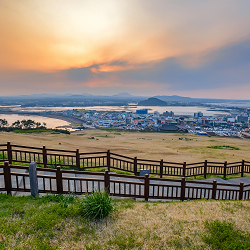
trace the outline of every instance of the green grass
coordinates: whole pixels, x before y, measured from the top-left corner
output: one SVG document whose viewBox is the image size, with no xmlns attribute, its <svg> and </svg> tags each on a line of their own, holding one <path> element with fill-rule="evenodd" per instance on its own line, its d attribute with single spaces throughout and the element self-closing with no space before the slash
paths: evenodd
<svg viewBox="0 0 250 250">
<path fill-rule="evenodd" d="M 209 201 L 205 200 L 180 202 L 181 201 L 167 202 L 154 201 L 154 202 L 137 201 L 130 199 L 110 199 L 107 195 L 108 203 L 117 207 L 114 216 L 99 220 L 88 220 L 83 217 L 81 207 L 83 200 L 71 194 L 67 195 L 48 195 L 34 198 L 30 196 L 22 197 L 14 197 L 4 194 L 0 194 L 0 249 L 99 249 L 223 249 L 249 249 L 250 239 L 249 220 L 248 216 L 250 209 L 248 201 Z M 231 222 L 219 222 L 221 214 Z M 92 212 L 93 200 L 89 200 L 91 207 Z M 239 228 L 244 228 L 249 231 L 244 232 Z M 230 213 L 232 208 L 235 214 Z M 211 213 L 214 209 L 215 213 Z"/>
<path fill-rule="evenodd" d="M 207 174 L 206 179 L 204 177 L 204 175 L 194 176 L 190 177 L 186 177 L 186 180 L 205 180 L 208 179 L 221 178 L 226 180 L 229 179 L 241 178 L 241 174 L 239 174 L 227 175 L 226 178 L 223 178 L 223 174 L 221 175 L 213 175 Z M 243 177 L 249 177 L 250 175 L 250 174 L 244 174 Z M 168 176 L 167 178 L 169 178 Z"/>
<path fill-rule="evenodd" d="M 34 133 L 49 132 L 53 132 L 53 130 L 45 129 L 34 129 L 30 130 L 16 129 L 18 130 L 13 130 L 14 133 Z"/>
<path fill-rule="evenodd" d="M 221 222 L 217 220 L 210 222 L 206 221 L 205 226 L 208 232 L 203 238 L 205 243 L 206 243 L 212 248 L 210 249 L 219 250 L 239 250 L 250 249 L 250 234 L 248 233 L 243 232 L 234 228 L 234 223 L 232 223 L 224 221 Z"/>
<path fill-rule="evenodd" d="M 66 134 L 70 134 L 70 132 L 66 130 L 58 129 L 16 129 L 9 132 L 20 133 L 28 134 L 33 133 L 41 133 L 45 132 L 55 134 L 59 134 L 61 133 Z"/>
<path fill-rule="evenodd" d="M 217 149 L 221 149 L 236 150 L 241 150 L 237 147 L 226 145 L 222 145 L 224 146 L 208 146 L 207 148 Z"/>
<path fill-rule="evenodd" d="M 1 154 L 0 152 L 0 160 L 2 160 L 6 159 L 7 161 L 8 157 L 7 153 L 4 154 L 4 157 L 2 152 Z"/>
<path fill-rule="evenodd" d="M 57 249 L 59 244 L 51 244 L 51 240 L 56 237 L 58 237 L 65 228 L 67 222 L 76 217 L 84 224 L 85 223 L 79 214 L 79 210 L 75 199 L 71 198 L 71 196 L 49 195 L 43 197 L 33 198 L 29 196 L 27 197 L 12 197 L 4 194 L 0 194 L 0 235 L 2 239 L 0 242 L 0 249 Z M 13 243 L 15 247 L 12 247 Z"/>
</svg>

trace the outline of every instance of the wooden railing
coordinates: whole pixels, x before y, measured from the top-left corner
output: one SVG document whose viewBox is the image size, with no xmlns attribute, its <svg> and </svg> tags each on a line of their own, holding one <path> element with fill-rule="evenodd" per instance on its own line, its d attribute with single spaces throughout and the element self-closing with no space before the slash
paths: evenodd
<svg viewBox="0 0 250 250">
<path fill-rule="evenodd" d="M 66 166 L 83 170 L 94 168 L 99 168 L 116 169 L 132 173 L 136 176 L 141 169 L 145 170 L 150 170 L 150 174 L 152 174 L 161 177 L 159 178 L 170 176 L 180 177 L 203 176 L 207 179 L 207 175 L 220 175 L 224 178 L 230 175 L 239 174 L 243 177 L 244 173 L 250 173 L 250 162 L 242 160 L 242 161 L 228 163 L 227 161 L 223 162 L 214 162 L 205 160 L 204 162 L 190 163 L 185 163 L 169 162 L 162 160 L 154 160 L 134 158 L 111 152 L 109 150 L 102 152 L 80 153 L 79 149 L 73 150 L 50 149 L 44 146 L 42 148 L 16 145 L 9 142 L 6 144 L 0 144 L 0 163 L 8 160 L 10 164 L 29 163 L 35 161 L 40 167 L 57 166 Z"/>
<path fill-rule="evenodd" d="M 37 167 L 38 189 L 40 193 L 52 193 L 59 194 L 74 193 L 79 195 L 93 192 L 94 190 L 101 191 L 106 190 L 113 196 L 135 198 L 153 199 L 170 200 L 205 199 L 240 200 L 250 199 L 250 185 L 244 185 L 244 183 L 236 184 L 230 184 L 218 183 L 214 180 L 213 182 L 203 181 L 189 181 L 184 178 L 178 179 L 152 178 L 147 175 L 142 177 L 129 175 L 116 174 L 108 171 L 102 172 L 91 172 L 81 171 L 63 170 L 59 167 L 56 169 Z M 13 192 L 30 192 L 29 167 L 25 166 L 10 165 L 7 161 L 4 165 L 0 165 L 0 191 L 4 191 L 10 194 Z"/>
</svg>

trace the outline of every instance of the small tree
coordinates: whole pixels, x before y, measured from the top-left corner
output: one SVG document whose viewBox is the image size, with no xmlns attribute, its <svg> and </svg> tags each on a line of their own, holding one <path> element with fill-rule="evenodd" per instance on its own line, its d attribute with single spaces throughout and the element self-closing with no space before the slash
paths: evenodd
<svg viewBox="0 0 250 250">
<path fill-rule="evenodd" d="M 34 127 L 35 125 L 35 121 L 34 121 L 30 119 L 26 120 L 22 120 L 21 122 L 24 128 L 26 129 L 30 129 Z"/>
<path fill-rule="evenodd" d="M 22 125 L 20 121 L 18 120 L 16 121 L 13 123 L 12 122 L 12 127 L 13 127 L 17 129 L 22 129 Z"/>
<path fill-rule="evenodd" d="M 40 128 L 41 127 L 41 123 L 40 122 L 36 122 L 36 124 L 35 122 L 36 128 Z"/>
<path fill-rule="evenodd" d="M 0 119 L 0 127 L 7 127 L 8 125 L 8 121 L 5 119 Z"/>
</svg>

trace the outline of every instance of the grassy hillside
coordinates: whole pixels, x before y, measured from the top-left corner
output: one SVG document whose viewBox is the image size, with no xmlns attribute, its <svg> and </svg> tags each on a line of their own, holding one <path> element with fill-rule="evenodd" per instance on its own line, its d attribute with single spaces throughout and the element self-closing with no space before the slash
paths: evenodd
<svg viewBox="0 0 250 250">
<path fill-rule="evenodd" d="M 0 199 L 0 249 L 249 249 L 250 236 L 250 221 L 249 217 L 250 207 L 250 201 L 217 201 L 209 200 L 178 202 L 143 202 L 125 199 L 116 199 L 112 202 L 116 203 L 117 211 L 112 217 L 98 221 L 89 221 L 81 217 L 78 210 L 80 199 L 64 199 L 60 196 L 51 195 L 34 199 L 30 197 L 12 197 L 1 194 Z"/>
<path fill-rule="evenodd" d="M 88 152 L 101 151 L 109 149 L 113 152 L 133 157 L 159 160 L 163 159 L 167 161 L 188 162 L 188 163 L 207 160 L 218 161 L 222 162 L 226 160 L 232 162 L 244 159 L 250 161 L 250 139 L 245 139 L 218 137 L 208 137 L 189 134 L 169 133 L 153 133 L 131 132 L 122 132 L 99 130 L 84 130 L 84 131 L 73 133 L 69 135 L 45 133 L 29 134 L 20 134 L 0 132 L 0 144 L 10 141 L 15 144 L 35 146 L 41 147 L 45 144 L 48 148 L 65 149 L 74 149 L 79 148 L 81 152 Z"/>
</svg>

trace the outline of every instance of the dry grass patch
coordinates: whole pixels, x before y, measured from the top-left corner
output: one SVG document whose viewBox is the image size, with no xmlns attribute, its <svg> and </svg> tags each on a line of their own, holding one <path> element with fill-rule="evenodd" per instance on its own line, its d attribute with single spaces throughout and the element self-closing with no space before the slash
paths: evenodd
<svg viewBox="0 0 250 250">
<path fill-rule="evenodd" d="M 121 209 L 116 218 L 107 220 L 107 221 L 99 224 L 95 223 L 96 234 L 92 241 L 86 240 L 82 237 L 79 242 L 69 245 L 64 245 L 65 249 L 72 247 L 79 249 L 210 249 L 203 241 L 203 236 L 205 232 L 205 220 L 211 221 L 215 220 L 233 222 L 238 230 L 242 230 L 250 233 L 250 223 L 248 216 L 250 209 L 250 203 L 247 201 L 231 201 L 227 202 L 221 201 L 203 201 L 177 202 L 165 203 L 135 202 L 133 207 L 125 209 Z"/>
<path fill-rule="evenodd" d="M 186 161 L 188 163 L 197 162 L 206 160 L 225 161 L 232 162 L 244 159 L 247 160 L 248 153 L 250 150 L 250 145 L 249 140 L 243 139 L 224 137 L 208 137 L 189 134 L 173 133 L 156 133 L 122 132 L 113 131 L 109 132 L 102 130 L 86 130 L 82 131 L 78 131 L 69 135 L 59 134 L 20 134 L 0 132 L 0 144 L 10 141 L 15 144 L 39 147 L 45 145 L 49 148 L 68 149 L 70 150 L 79 148 L 81 152 L 105 151 L 109 149 L 113 152 L 133 157 L 157 160 L 163 159 L 167 161 L 182 162 Z M 217 145 L 228 145 L 237 147 L 241 150 L 230 150 L 207 148 L 210 147 L 219 146 Z M 90 140 L 91 136 L 95 138 L 94 140 Z M 179 140 L 179 138 L 184 138 L 186 139 Z"/>
</svg>

